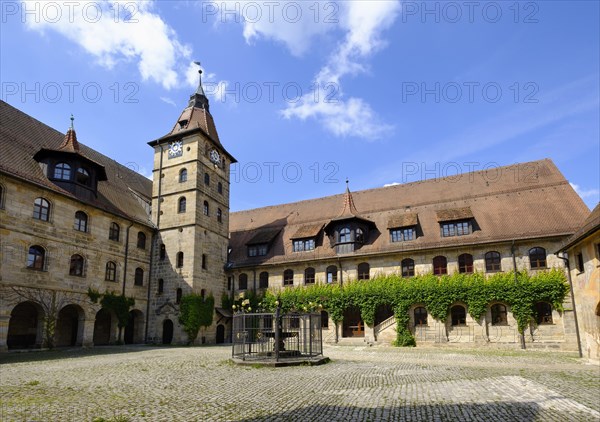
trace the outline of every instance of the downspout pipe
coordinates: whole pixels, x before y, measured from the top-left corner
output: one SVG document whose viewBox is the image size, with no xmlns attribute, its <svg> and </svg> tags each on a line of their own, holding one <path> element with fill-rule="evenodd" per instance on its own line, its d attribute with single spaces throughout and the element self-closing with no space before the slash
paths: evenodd
<svg viewBox="0 0 600 422">
<path fill-rule="evenodd" d="M 125 296 L 126 285 L 127 273 L 128 260 L 129 248 L 129 238 L 130 230 L 134 223 L 131 221 L 126 231 L 125 247 L 124 262 L 123 286 L 122 287 L 122 295 Z"/>
<path fill-rule="evenodd" d="M 516 247 L 515 242 L 513 239 L 511 247 L 511 252 L 513 265 L 514 277 L 516 286 L 517 285 L 519 284 L 518 279 L 517 273 L 516 254 Z M 524 330 L 520 334 L 520 340 L 521 346 L 520 344 L 521 349 L 526 349 Z"/>
<path fill-rule="evenodd" d="M 576 308 L 575 298 L 573 284 L 571 275 L 570 264 L 569 260 L 566 256 L 560 256 L 557 254 L 558 258 L 564 261 L 567 273 L 569 283 L 571 299 L 575 324 L 576 335 L 578 347 L 579 357 L 583 359 L 583 355 L 581 341 Z M 563 252 L 563 255 L 567 254 Z"/>
</svg>

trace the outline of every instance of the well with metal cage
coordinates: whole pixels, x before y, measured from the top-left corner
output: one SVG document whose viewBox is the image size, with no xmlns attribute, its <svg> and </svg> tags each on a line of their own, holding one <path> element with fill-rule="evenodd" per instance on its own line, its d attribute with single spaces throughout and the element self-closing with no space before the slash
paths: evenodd
<svg viewBox="0 0 600 422">
<path fill-rule="evenodd" d="M 307 364 L 319 364 L 327 362 L 329 359 L 323 356 L 323 348 L 321 324 L 321 315 L 314 313 L 293 313 L 282 314 L 279 307 L 274 313 L 257 313 L 239 312 L 233 316 L 232 349 L 232 357 L 234 362 L 241 364 L 262 364 L 270 366 L 283 366 Z"/>
</svg>

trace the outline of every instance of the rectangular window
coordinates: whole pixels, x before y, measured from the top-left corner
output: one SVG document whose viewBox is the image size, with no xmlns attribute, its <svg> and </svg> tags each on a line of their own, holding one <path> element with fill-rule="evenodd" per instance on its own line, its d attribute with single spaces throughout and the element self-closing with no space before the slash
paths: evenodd
<svg viewBox="0 0 600 422">
<path fill-rule="evenodd" d="M 396 229 L 390 230 L 391 242 L 395 243 L 396 242 L 408 241 L 412 240 L 416 237 L 415 234 L 415 229 L 413 228 L 406 228 L 402 229 Z"/>
<path fill-rule="evenodd" d="M 580 273 L 582 273 L 585 271 L 583 257 L 582 253 L 578 253 L 576 256 L 576 262 L 577 268 Z"/>
<path fill-rule="evenodd" d="M 441 231 L 442 237 L 448 237 L 468 235 L 472 233 L 472 227 L 470 221 L 456 221 L 458 222 L 444 223 L 441 226 Z"/>
<path fill-rule="evenodd" d="M 293 243 L 293 252 L 295 252 L 310 251 L 315 249 L 315 239 L 305 239 L 301 240 L 294 240 Z"/>
<path fill-rule="evenodd" d="M 268 251 L 268 244 L 258 244 L 260 245 L 256 245 L 248 246 L 248 256 L 250 257 L 263 256 L 267 255 Z"/>
</svg>

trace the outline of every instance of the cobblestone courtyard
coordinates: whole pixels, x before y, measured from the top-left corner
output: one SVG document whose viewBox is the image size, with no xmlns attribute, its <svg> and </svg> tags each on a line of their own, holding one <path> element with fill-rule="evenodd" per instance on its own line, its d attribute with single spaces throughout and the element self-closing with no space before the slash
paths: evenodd
<svg viewBox="0 0 600 422">
<path fill-rule="evenodd" d="M 324 353 L 332 359 L 330 364 L 314 367 L 269 368 L 257 366 L 241 367 L 230 364 L 230 347 L 154 348 L 143 346 L 0 355 L 0 420 L 5 421 L 209 421 L 383 421 L 391 420 L 482 421 L 600 421 L 600 369 L 576 359 L 571 355 L 534 352 L 422 348 L 412 349 L 327 346 Z"/>
</svg>

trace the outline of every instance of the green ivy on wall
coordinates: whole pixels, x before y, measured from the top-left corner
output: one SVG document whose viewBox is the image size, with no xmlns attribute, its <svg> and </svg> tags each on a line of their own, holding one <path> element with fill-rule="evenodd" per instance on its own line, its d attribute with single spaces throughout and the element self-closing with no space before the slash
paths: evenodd
<svg viewBox="0 0 600 422">
<path fill-rule="evenodd" d="M 135 302 L 134 298 L 129 297 L 111 292 L 100 293 L 96 290 L 88 288 L 88 296 L 93 303 L 98 303 L 99 300 L 102 308 L 111 311 L 113 311 L 117 319 L 118 329 L 118 338 L 117 343 L 122 343 L 122 329 L 128 325 L 130 318 L 130 308 L 134 306 Z"/>
<path fill-rule="evenodd" d="M 270 311 L 275 309 L 277 300 L 281 300 L 281 305 L 284 312 L 308 308 L 315 309 L 315 305 L 321 305 L 323 309 L 327 310 L 332 320 L 337 323 L 342 322 L 344 310 L 354 305 L 360 309 L 362 319 L 368 326 L 373 326 L 377 308 L 382 305 L 393 306 L 397 324 L 397 337 L 394 343 L 397 346 L 415 346 L 415 340 L 409 328 L 409 310 L 414 305 L 424 306 L 432 317 L 440 321 L 445 321 L 453 304 L 460 301 L 467 305 L 469 314 L 478 321 L 483 317 L 489 305 L 494 302 L 501 302 L 510 306 L 521 334 L 535 316 L 535 303 L 540 302 L 548 302 L 557 310 L 562 311 L 562 303 L 569 289 L 566 280 L 564 271 L 557 269 L 547 271 L 530 274 L 523 272 L 517 272 L 517 282 L 513 272 L 496 273 L 488 277 L 482 273 L 445 275 L 440 277 L 431 274 L 418 276 L 408 279 L 396 274 L 378 277 L 367 281 L 352 281 L 343 286 L 322 284 L 295 287 L 277 291 L 268 291 L 262 300 L 261 307 Z"/>
<path fill-rule="evenodd" d="M 195 293 L 187 294 L 182 296 L 180 304 L 180 312 L 179 321 L 188 336 L 188 344 L 192 344 L 197 337 L 201 327 L 207 327 L 211 325 L 213 321 L 214 309 L 214 298 L 212 294 L 206 297 Z"/>
</svg>

